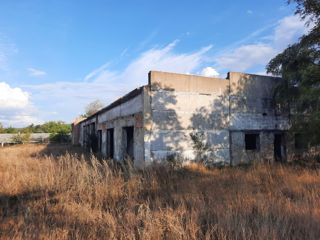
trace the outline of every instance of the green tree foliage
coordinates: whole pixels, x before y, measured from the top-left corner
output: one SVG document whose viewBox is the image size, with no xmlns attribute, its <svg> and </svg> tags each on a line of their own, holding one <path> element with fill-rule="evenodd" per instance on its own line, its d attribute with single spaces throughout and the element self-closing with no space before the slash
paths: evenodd
<svg viewBox="0 0 320 240">
<path fill-rule="evenodd" d="M 6 128 L 4 129 L 4 133 L 19 133 L 19 129 L 11 127 Z"/>
<path fill-rule="evenodd" d="M 71 125 L 66 123 L 62 121 L 49 121 L 51 122 L 44 123 L 41 127 L 42 131 L 48 133 L 56 133 L 61 132 L 70 133 L 71 131 Z"/>
<path fill-rule="evenodd" d="M 69 134 L 65 132 L 61 131 L 56 133 L 51 133 L 49 137 L 50 141 L 53 142 L 65 143 L 70 141 L 71 139 Z"/>
<path fill-rule="evenodd" d="M 302 37 L 299 42 L 290 46 L 270 61 L 267 66 L 267 72 L 277 76 L 281 76 L 283 80 L 276 90 L 275 95 L 275 100 L 281 108 L 290 110 L 292 123 L 292 130 L 306 133 L 308 140 L 311 144 L 320 144 L 320 0 L 292 0 L 287 3 L 295 2 L 297 6 L 296 14 L 299 14 L 301 18 L 307 20 L 307 23 L 311 28 L 310 32 Z"/>
<path fill-rule="evenodd" d="M 31 137 L 31 133 L 27 133 L 23 134 L 17 134 L 11 137 L 13 138 L 11 140 L 15 143 L 21 144 L 21 143 L 30 141 Z"/>
<path fill-rule="evenodd" d="M 3 127 L 2 132 L 0 127 L 0 131 L 3 133 L 25 133 L 23 134 L 32 133 L 57 133 L 62 132 L 67 134 L 71 133 L 71 125 L 66 123 L 62 121 L 50 121 L 40 125 L 34 125 L 32 124 L 24 128 L 14 128 L 12 127 L 4 128 Z"/>
</svg>

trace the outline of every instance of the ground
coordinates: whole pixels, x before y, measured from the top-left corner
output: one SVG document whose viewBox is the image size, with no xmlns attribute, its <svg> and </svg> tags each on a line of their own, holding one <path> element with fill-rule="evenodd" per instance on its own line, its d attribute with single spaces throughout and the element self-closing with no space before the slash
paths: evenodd
<svg viewBox="0 0 320 240">
<path fill-rule="evenodd" d="M 214 168 L 208 169 L 201 165 L 195 164 L 180 168 L 167 164 L 156 164 L 144 170 L 138 170 L 126 165 L 116 165 L 111 162 L 101 161 L 101 157 L 90 154 L 82 155 L 81 149 L 65 145 L 16 145 L 0 149 L 0 239 L 7 239 L 320 239 L 320 170 L 316 166 L 286 165 L 262 163 L 249 166 Z"/>
</svg>

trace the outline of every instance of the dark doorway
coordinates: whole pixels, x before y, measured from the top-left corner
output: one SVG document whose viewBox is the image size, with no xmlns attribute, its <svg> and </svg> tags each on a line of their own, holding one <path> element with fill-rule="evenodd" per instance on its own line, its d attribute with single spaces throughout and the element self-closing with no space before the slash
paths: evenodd
<svg viewBox="0 0 320 240">
<path fill-rule="evenodd" d="M 95 123 L 91 123 L 90 128 L 90 134 L 94 134 L 95 132 Z"/>
<path fill-rule="evenodd" d="M 102 137 L 102 130 L 98 130 L 97 132 L 98 142 L 98 151 L 101 152 Z"/>
<path fill-rule="evenodd" d="M 125 159 L 126 157 L 130 157 L 133 161 L 134 157 L 134 127 L 123 127 L 122 136 L 122 147 Z"/>
<path fill-rule="evenodd" d="M 107 129 L 107 149 L 106 154 L 108 158 L 113 158 L 114 156 L 114 130 L 112 127 L 111 129 Z"/>
<path fill-rule="evenodd" d="M 285 155 L 286 150 L 284 142 L 284 136 L 285 135 L 278 133 L 274 135 L 274 155 L 275 161 L 284 162 L 286 157 L 286 153 Z"/>
</svg>

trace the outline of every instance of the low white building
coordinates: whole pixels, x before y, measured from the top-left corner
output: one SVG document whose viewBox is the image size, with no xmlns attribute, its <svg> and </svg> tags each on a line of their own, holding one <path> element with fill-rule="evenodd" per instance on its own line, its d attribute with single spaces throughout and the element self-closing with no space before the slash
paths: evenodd
<svg viewBox="0 0 320 240">
<path fill-rule="evenodd" d="M 172 155 L 178 156 L 191 161 L 198 153 L 190 134 L 196 135 L 208 148 L 205 154 L 208 159 L 213 163 L 237 164 L 263 158 L 273 160 L 287 161 L 291 158 L 293 153 L 299 152 L 303 146 L 298 146 L 287 132 L 289 125 L 288 113 L 280 112 L 274 106 L 272 99 L 274 90 L 281 78 L 240 73 L 230 72 L 226 79 L 150 71 L 148 84 L 134 90 L 93 115 L 79 122 L 73 123 L 73 143 L 84 146 L 88 143 L 90 134 L 98 137 L 98 150 L 108 157 L 113 158 L 118 161 L 130 155 L 137 166 L 156 160 L 160 160 Z"/>
</svg>

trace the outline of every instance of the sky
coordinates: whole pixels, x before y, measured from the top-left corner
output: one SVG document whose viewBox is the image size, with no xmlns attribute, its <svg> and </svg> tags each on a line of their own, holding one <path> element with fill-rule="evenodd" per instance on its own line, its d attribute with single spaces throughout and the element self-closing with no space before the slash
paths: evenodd
<svg viewBox="0 0 320 240">
<path fill-rule="evenodd" d="M 228 71 L 265 74 L 265 65 L 274 57 L 289 45 L 294 43 L 304 34 L 308 32 L 308 27 L 294 13 L 296 5 L 287 5 L 285 0 L 226 0 L 222 1 L 214 0 L 164 0 L 160 1 L 150 0 L 45 0 L 18 0 L 12 1 L 0 0 L 0 123 L 5 126 L 23 127 L 28 125 L 60 120 L 70 123 L 85 111 L 85 106 L 98 98 L 107 105 L 118 98 L 137 87 L 147 84 L 149 71 L 154 70 L 225 78 Z"/>
</svg>

